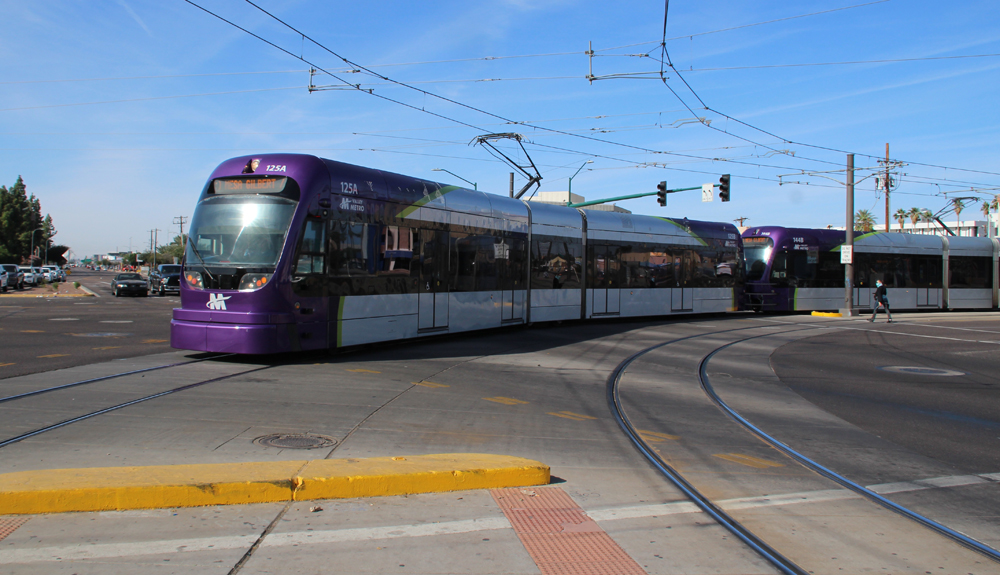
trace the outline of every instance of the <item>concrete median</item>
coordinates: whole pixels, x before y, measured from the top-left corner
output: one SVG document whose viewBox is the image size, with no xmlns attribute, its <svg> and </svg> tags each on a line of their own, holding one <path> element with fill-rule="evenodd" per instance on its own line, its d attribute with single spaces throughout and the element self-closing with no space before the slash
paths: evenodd
<svg viewBox="0 0 1000 575">
<path fill-rule="evenodd" d="M 550 480 L 549 467 L 541 462 L 517 457 L 486 454 L 437 454 L 397 457 L 157 466 L 42 470 L 0 474 L 0 514 L 6 515 L 185 507 L 381 496 L 537 485 L 547 484 Z"/>
</svg>

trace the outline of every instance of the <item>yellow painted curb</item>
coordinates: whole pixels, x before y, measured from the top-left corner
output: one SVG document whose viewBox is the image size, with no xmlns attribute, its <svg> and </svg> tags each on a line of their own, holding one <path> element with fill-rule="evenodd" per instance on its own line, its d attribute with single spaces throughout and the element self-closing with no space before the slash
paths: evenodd
<svg viewBox="0 0 1000 575">
<path fill-rule="evenodd" d="M 841 313 L 837 312 L 824 312 L 814 311 L 810 313 L 812 316 L 823 317 L 843 317 Z"/>
<path fill-rule="evenodd" d="M 6 515 L 183 507 L 395 495 L 548 484 L 550 468 L 539 462 L 518 457 L 484 454 L 440 454 L 401 457 L 134 467 L 43 470 L 0 474 L 0 514 Z"/>
<path fill-rule="evenodd" d="M 22 293 L 18 294 L 6 293 L 0 293 L 0 299 L 9 298 L 41 298 L 64 297 L 94 297 L 95 294 L 86 293 L 78 294 L 61 294 L 57 293 L 41 294 Z"/>
</svg>

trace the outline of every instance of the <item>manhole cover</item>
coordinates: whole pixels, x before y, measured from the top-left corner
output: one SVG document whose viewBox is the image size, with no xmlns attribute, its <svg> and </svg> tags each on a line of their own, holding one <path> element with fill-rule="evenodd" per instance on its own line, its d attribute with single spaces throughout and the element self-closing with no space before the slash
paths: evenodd
<svg viewBox="0 0 1000 575">
<path fill-rule="evenodd" d="M 254 443 L 265 446 L 288 449 L 313 449 L 333 446 L 337 443 L 336 439 L 330 437 L 314 434 L 272 434 L 259 437 L 253 440 Z"/>
<path fill-rule="evenodd" d="M 895 373 L 902 373 L 916 375 L 939 376 L 962 376 L 967 374 L 961 371 L 912 366 L 882 366 L 877 369 Z"/>
</svg>

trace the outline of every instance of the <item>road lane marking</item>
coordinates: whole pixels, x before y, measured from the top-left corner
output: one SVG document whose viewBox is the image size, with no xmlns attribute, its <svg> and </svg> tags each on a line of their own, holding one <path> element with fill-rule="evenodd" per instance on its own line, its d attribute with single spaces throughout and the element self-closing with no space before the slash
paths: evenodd
<svg viewBox="0 0 1000 575">
<path fill-rule="evenodd" d="M 21 330 L 21 333 L 44 333 L 44 331 L 40 330 Z"/>
<path fill-rule="evenodd" d="M 37 356 L 37 358 L 53 358 L 69 356 L 71 354 L 48 354 L 50 355 L 45 355 Z"/>
<path fill-rule="evenodd" d="M 422 381 L 420 382 L 411 382 L 415 385 L 431 388 L 445 388 L 450 387 L 449 385 L 437 383 L 426 381 Z"/>
<path fill-rule="evenodd" d="M 17 364 L 14 362 L 10 362 L 12 363 L 0 363 L 0 367 L 4 367 L 13 365 Z"/>
<path fill-rule="evenodd" d="M 486 398 L 481 398 L 488 401 L 509 405 L 515 405 L 528 404 L 529 402 L 512 398 L 507 397 L 497 396 L 498 397 Z"/>
<path fill-rule="evenodd" d="M 41 547 L 26 549 L 0 549 L 0 564 L 53 563 L 76 560 L 161 555 L 177 555 L 202 551 L 249 548 L 258 538 L 258 534 L 120 543 Z M 260 546 L 274 548 L 321 544 L 422 537 L 512 529 L 510 522 L 504 517 L 487 517 L 473 519 L 380 527 L 316 530 L 269 534 Z M 860 495 L 844 489 L 830 489 L 763 496 L 738 498 L 716 501 L 718 505 L 727 511 L 856 499 L 861 499 Z M 700 509 L 691 502 L 682 501 L 672 503 L 587 510 L 587 514 L 595 521 L 610 521 L 700 513 Z M 909 482 L 869 485 L 868 489 L 877 492 L 890 486 L 902 486 L 893 493 L 934 489 L 937 482 L 952 487 L 980 484 L 983 479 L 1000 482 L 1000 473 L 933 478 Z M 103 512 L 102 517 L 114 517 L 116 512 Z"/>
<path fill-rule="evenodd" d="M 727 454 L 713 454 L 713 456 L 721 459 L 755 468 L 759 468 L 784 467 L 784 464 L 750 456 L 749 455 L 734 453 L 729 453 Z"/>
<path fill-rule="evenodd" d="M 79 318 L 49 318 L 49 321 L 79 321 Z"/>
<path fill-rule="evenodd" d="M 142 343 L 152 344 L 155 343 L 163 343 L 169 341 L 165 339 L 146 339 L 148 340 L 143 340 Z"/>
<path fill-rule="evenodd" d="M 668 440 L 679 440 L 680 436 L 668 434 L 645 430 L 638 430 L 640 437 L 647 442 L 654 443 L 662 442 Z"/>
<path fill-rule="evenodd" d="M 598 418 L 590 416 L 576 413 L 568 411 L 562 411 L 560 412 L 550 412 L 547 414 L 559 417 L 573 420 L 578 421 L 595 420 Z"/>
<path fill-rule="evenodd" d="M 376 371 L 364 369 L 348 369 L 345 371 L 359 373 L 365 373 L 378 374 L 382 373 L 380 371 Z"/>
<path fill-rule="evenodd" d="M 107 346 L 103 347 L 99 347 L 91 348 L 94 350 L 101 350 L 118 349 L 122 347 L 123 346 Z"/>
<path fill-rule="evenodd" d="M 133 320 L 103 320 L 99 323 L 119 324 L 133 323 Z"/>
</svg>

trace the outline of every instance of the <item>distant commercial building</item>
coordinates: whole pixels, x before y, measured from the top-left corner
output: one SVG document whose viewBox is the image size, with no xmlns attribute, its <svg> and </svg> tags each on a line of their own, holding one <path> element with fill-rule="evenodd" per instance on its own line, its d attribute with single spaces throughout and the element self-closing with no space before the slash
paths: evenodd
<svg viewBox="0 0 1000 575">
<path fill-rule="evenodd" d="M 565 191 L 550 191 L 548 192 L 539 192 L 530 197 L 522 198 L 528 201 L 547 204 L 560 205 L 564 206 L 571 203 L 578 203 L 586 201 L 585 197 Z M 632 213 L 631 211 L 617 206 L 613 204 L 597 204 L 582 208 L 587 210 L 604 211 L 620 213 Z"/>
</svg>

